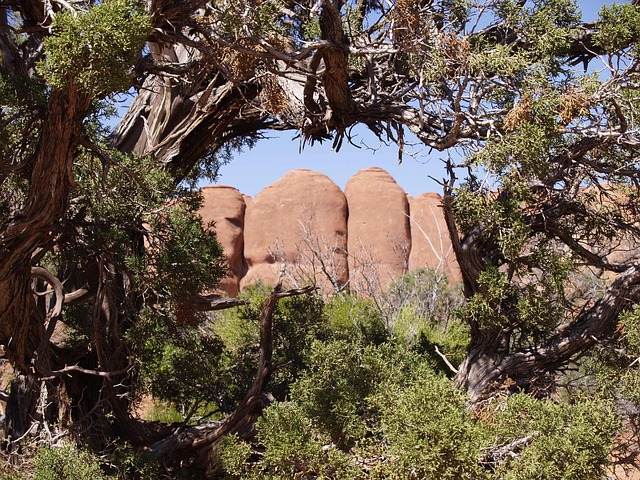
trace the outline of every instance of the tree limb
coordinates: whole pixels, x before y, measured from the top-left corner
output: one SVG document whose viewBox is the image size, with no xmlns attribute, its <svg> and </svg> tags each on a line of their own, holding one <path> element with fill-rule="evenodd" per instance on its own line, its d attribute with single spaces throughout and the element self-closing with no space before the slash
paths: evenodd
<svg viewBox="0 0 640 480">
<path fill-rule="evenodd" d="M 222 421 L 187 428 L 161 440 L 150 446 L 149 453 L 154 456 L 162 459 L 169 464 L 186 456 L 193 458 L 196 464 L 203 464 L 222 439 L 228 434 L 237 433 L 243 437 L 252 436 L 254 422 L 272 399 L 264 390 L 270 376 L 274 369 L 272 362 L 273 341 L 272 336 L 272 318 L 279 300 L 283 298 L 298 295 L 308 294 L 316 290 L 314 286 L 284 291 L 279 284 L 264 301 L 261 308 L 260 319 L 260 355 L 259 362 L 253 383 L 242 401 L 234 411 Z"/>
</svg>

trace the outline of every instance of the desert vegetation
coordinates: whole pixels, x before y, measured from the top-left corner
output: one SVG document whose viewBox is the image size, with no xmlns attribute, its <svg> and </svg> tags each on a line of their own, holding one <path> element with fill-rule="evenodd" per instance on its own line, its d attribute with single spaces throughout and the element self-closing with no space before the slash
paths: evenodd
<svg viewBox="0 0 640 480">
<path fill-rule="evenodd" d="M 8 373 L 2 389 L 4 477 L 11 478 L 253 478 L 416 478 L 595 479 L 609 475 L 614 435 L 637 424 L 640 274 L 638 255 L 638 47 L 640 11 L 635 2 L 602 6 L 596 22 L 585 22 L 572 0 L 496 1 L 258 0 L 253 2 L 218 0 L 0 0 L 0 343 Z M 462 281 L 459 289 L 436 272 L 409 272 L 392 287 L 367 298 L 341 286 L 334 299 L 321 299 L 312 285 L 255 287 L 238 299 L 221 299 L 209 294 L 225 273 L 224 255 L 213 230 L 198 215 L 198 180 L 215 177 L 218 166 L 271 130 L 296 130 L 304 149 L 328 140 L 337 152 L 359 124 L 398 148 L 399 161 L 419 146 L 441 152 L 446 162 L 442 207 Z M 145 394 L 157 401 L 162 421 L 151 421 L 136 413 L 137 401 Z M 108 126 L 121 94 L 129 97 L 128 108 L 114 129 Z"/>
</svg>

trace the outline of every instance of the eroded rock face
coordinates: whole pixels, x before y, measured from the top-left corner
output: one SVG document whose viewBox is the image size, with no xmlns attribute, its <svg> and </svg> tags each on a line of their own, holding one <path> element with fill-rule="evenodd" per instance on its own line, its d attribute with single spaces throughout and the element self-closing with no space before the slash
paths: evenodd
<svg viewBox="0 0 640 480">
<path fill-rule="evenodd" d="M 244 195 L 235 188 L 221 185 L 205 187 L 202 189 L 203 199 L 203 206 L 199 212 L 205 223 L 214 222 L 218 240 L 223 247 L 228 258 L 229 274 L 221 282 L 219 289 L 234 297 L 240 289 L 240 279 L 244 276 L 246 269 L 244 261 L 244 222 L 246 206 Z"/>
<path fill-rule="evenodd" d="M 409 207 L 406 193 L 385 170 L 375 167 L 360 171 L 347 182 L 345 192 L 349 210 L 348 233 L 349 269 L 351 273 L 351 285 L 360 293 L 376 295 L 379 289 L 383 290 L 406 271 L 411 247 L 411 236 L 409 222 Z M 371 285 L 379 278 L 379 286 Z"/>
<path fill-rule="evenodd" d="M 415 197 L 408 196 L 409 203 L 411 236 L 412 247 L 409 259 L 409 270 L 424 268 L 435 269 L 443 272 L 453 281 L 458 280 L 461 276 L 451 244 L 441 207 L 442 197 L 435 193 L 426 193 Z"/>
<path fill-rule="evenodd" d="M 377 167 L 361 171 L 348 181 L 344 194 L 336 184 L 323 174 L 308 170 L 296 170 L 288 173 L 279 181 L 267 187 L 252 199 L 242 194 L 235 188 L 223 186 L 204 187 L 203 192 L 205 202 L 201 212 L 205 221 L 214 220 L 219 240 L 228 256 L 231 273 L 219 287 L 233 297 L 241 289 L 258 281 L 273 285 L 277 282 L 284 260 L 287 266 L 284 279 L 286 286 L 293 287 L 308 283 L 311 276 L 327 294 L 348 283 L 352 291 L 366 295 L 377 295 L 405 271 L 420 268 L 439 269 L 448 275 L 452 282 L 460 279 L 459 269 L 455 260 L 440 205 L 441 197 L 433 192 L 410 198 L 387 172 Z"/>
<path fill-rule="evenodd" d="M 276 284 L 283 260 L 287 264 L 285 282 L 289 287 L 307 283 L 308 275 L 315 275 L 317 284 L 328 287 L 328 280 L 321 270 L 320 261 L 313 253 L 314 247 L 320 256 L 326 260 L 326 268 L 337 284 L 344 284 L 348 277 L 346 256 L 347 238 L 347 206 L 344 194 L 336 184 L 323 174 L 305 169 L 290 171 L 277 182 L 267 187 L 252 199 L 246 210 L 244 239 L 245 245 L 245 258 L 248 270 L 241 282 L 241 288 L 261 280 L 268 284 Z"/>
</svg>

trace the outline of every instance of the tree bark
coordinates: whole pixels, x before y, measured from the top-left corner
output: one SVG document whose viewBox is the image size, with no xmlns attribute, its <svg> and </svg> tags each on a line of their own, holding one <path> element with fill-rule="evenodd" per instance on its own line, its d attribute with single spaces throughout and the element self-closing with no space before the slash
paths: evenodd
<svg viewBox="0 0 640 480">
<path fill-rule="evenodd" d="M 485 337 L 471 344 L 468 353 L 455 378 L 456 384 L 468 392 L 472 400 L 479 400 L 488 395 L 494 390 L 508 382 L 517 388 L 527 389 L 535 376 L 547 372 L 553 372 L 570 361 L 582 356 L 603 339 L 613 337 L 617 329 L 620 313 L 640 302 L 640 267 L 635 265 L 630 267 L 615 280 L 601 299 L 580 315 L 571 323 L 561 327 L 550 338 L 536 346 L 511 350 L 496 347 L 495 337 Z"/>
<path fill-rule="evenodd" d="M 66 91 L 52 91 L 49 101 L 41 135 L 38 141 L 35 155 L 31 165 L 29 192 L 23 210 L 7 221 L 0 243 L 0 325 L 0 343 L 5 345 L 9 359 L 23 372 L 28 371 L 33 353 L 37 347 L 43 334 L 42 317 L 36 313 L 32 291 L 30 290 L 32 258 L 37 249 L 50 243 L 61 221 L 66 215 L 70 191 L 73 179 L 71 170 L 77 147 L 83 134 L 82 123 L 91 102 L 90 98 L 72 86 Z"/>
</svg>

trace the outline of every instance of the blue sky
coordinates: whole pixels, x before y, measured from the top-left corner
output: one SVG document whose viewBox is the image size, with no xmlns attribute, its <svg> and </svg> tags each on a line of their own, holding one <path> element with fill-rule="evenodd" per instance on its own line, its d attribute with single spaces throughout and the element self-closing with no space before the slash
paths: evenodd
<svg viewBox="0 0 640 480">
<path fill-rule="evenodd" d="M 293 138 L 296 132 L 273 132 L 268 139 L 262 140 L 252 149 L 236 155 L 230 164 L 221 167 L 218 184 L 230 185 L 236 187 L 243 193 L 253 197 L 266 186 L 278 180 L 288 171 L 299 168 L 305 168 L 324 173 L 343 189 L 348 179 L 360 170 L 374 166 L 384 168 L 411 195 L 432 191 L 441 191 L 441 188 L 429 175 L 441 180 L 444 174 L 442 159 L 446 158 L 447 153 L 434 151 L 429 155 L 427 151 L 418 152 L 412 157 L 404 154 L 402 163 L 398 165 L 398 148 L 394 145 L 384 145 L 363 127 L 357 127 L 354 143 L 365 143 L 359 148 L 346 143 L 346 139 L 338 154 L 331 150 L 331 142 L 316 144 L 312 147 L 308 145 L 300 152 L 300 141 Z"/>
<path fill-rule="evenodd" d="M 444 175 L 443 160 L 447 157 L 447 152 L 430 151 L 422 146 L 422 151 L 416 151 L 414 157 L 404 155 L 402 164 L 398 164 L 398 151 L 396 145 L 382 145 L 364 126 L 354 129 L 356 136 L 353 143 L 359 144 L 363 142 L 374 150 L 364 147 L 356 148 L 345 141 L 339 153 L 331 151 L 331 142 L 306 147 L 300 152 L 300 141 L 293 138 L 296 132 L 269 132 L 269 139 L 261 140 L 253 149 L 237 154 L 231 163 L 222 167 L 218 184 L 230 185 L 237 188 L 243 193 L 253 197 L 265 187 L 278 180 L 288 171 L 299 168 L 305 168 L 324 173 L 343 189 L 348 179 L 360 170 L 374 166 L 384 168 L 408 194 L 415 196 L 427 192 L 442 192 L 440 185 L 429 177 L 442 179 Z M 583 1 L 579 2 L 583 11 L 583 21 L 593 21 L 602 5 L 612 3 L 607 1 Z"/>
</svg>

